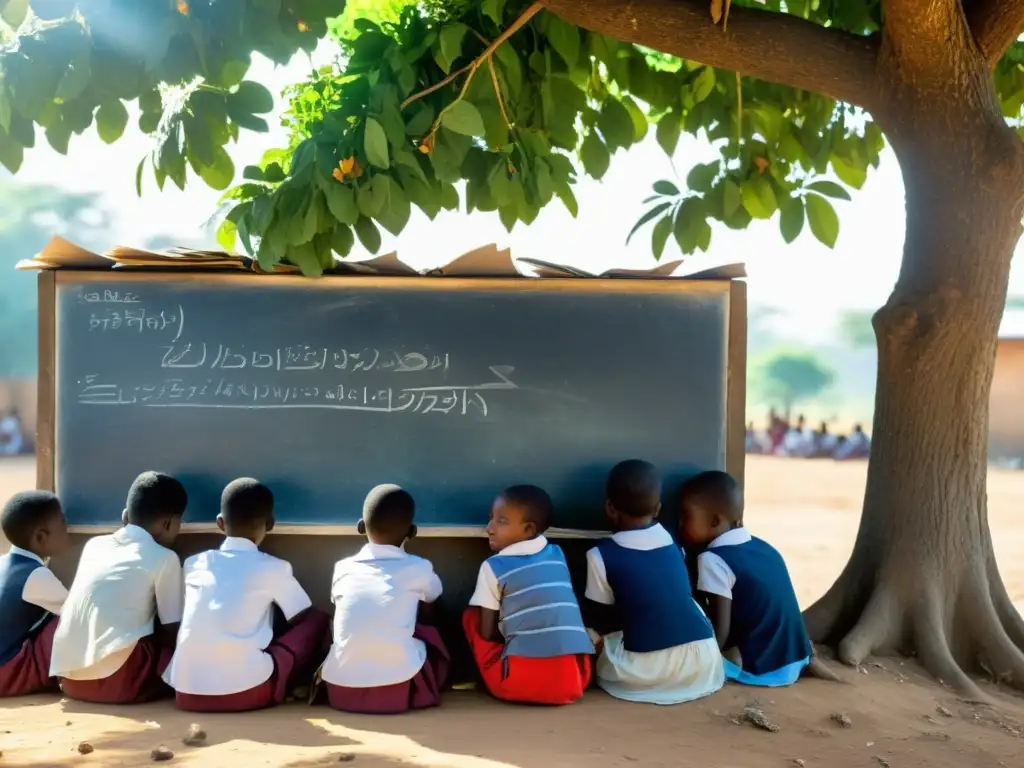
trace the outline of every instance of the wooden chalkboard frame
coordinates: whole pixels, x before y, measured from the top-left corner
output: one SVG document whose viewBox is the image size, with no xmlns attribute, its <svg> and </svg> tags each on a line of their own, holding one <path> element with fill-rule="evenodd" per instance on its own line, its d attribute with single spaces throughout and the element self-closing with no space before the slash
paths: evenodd
<svg viewBox="0 0 1024 768">
<path fill-rule="evenodd" d="M 345 276 L 314 281 L 295 275 L 256 275 L 251 274 L 173 271 L 144 271 L 44 270 L 38 275 L 38 362 L 37 487 L 54 492 L 56 483 L 56 400 L 58 382 L 56 329 L 57 321 L 57 289 L 59 284 L 103 283 L 130 280 L 205 282 L 245 285 L 302 281 L 325 290 L 340 287 L 426 288 L 447 291 L 462 289 L 507 291 L 528 290 L 532 291 L 617 293 L 632 291 L 640 281 L 646 291 L 726 294 L 728 301 L 727 326 L 727 375 L 725 439 L 726 469 L 743 485 L 745 456 L 747 324 L 747 295 L 745 282 L 724 280 L 692 280 L 625 278 L 534 278 Z M 278 525 L 274 534 L 319 535 L 356 535 L 356 525 Z M 421 526 L 418 535 L 429 537 L 482 537 L 486 534 L 484 526 Z M 547 535 L 557 538 L 593 539 L 605 536 L 606 532 L 571 529 L 550 529 Z M 73 533 L 98 534 L 112 532 L 114 525 L 78 525 L 69 527 Z M 181 527 L 185 533 L 215 533 L 218 529 L 214 523 L 187 523 Z"/>
</svg>

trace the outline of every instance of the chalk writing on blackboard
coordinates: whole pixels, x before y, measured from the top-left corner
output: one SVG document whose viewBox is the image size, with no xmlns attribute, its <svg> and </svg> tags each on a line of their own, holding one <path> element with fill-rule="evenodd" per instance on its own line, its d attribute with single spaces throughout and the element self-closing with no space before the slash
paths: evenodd
<svg viewBox="0 0 1024 768">
<path fill-rule="evenodd" d="M 479 384 L 408 387 L 351 386 L 341 384 L 330 387 L 266 384 L 244 379 L 210 378 L 196 382 L 174 377 L 153 383 L 125 385 L 103 381 L 99 374 L 90 374 L 80 381 L 77 402 L 83 405 L 233 409 L 271 409 L 294 408 L 366 411 L 389 413 L 452 414 L 465 416 L 474 411 L 486 418 L 490 410 L 485 394 L 497 391 L 519 389 L 512 380 L 513 366 L 499 365 L 488 367 L 494 379 Z"/>
<path fill-rule="evenodd" d="M 432 355 L 419 352 L 401 352 L 373 348 L 353 349 L 334 349 L 304 345 L 282 347 L 271 350 L 251 351 L 243 346 L 186 342 L 165 347 L 160 367 L 164 369 L 197 369 L 204 368 L 224 370 L 267 369 L 282 371 L 312 371 L 335 370 L 356 372 L 377 370 L 399 372 L 412 372 L 440 370 L 448 371 L 450 364 L 449 353 Z"/>
<path fill-rule="evenodd" d="M 176 311 L 151 311 L 140 305 L 132 308 L 115 309 L 111 308 L 98 309 L 90 313 L 89 322 L 89 331 L 102 333 L 122 331 L 142 334 L 167 331 L 174 332 L 173 343 L 180 338 L 184 329 L 184 309 L 179 305 Z M 132 302 L 122 302 L 128 304 Z"/>
<path fill-rule="evenodd" d="M 96 291 L 81 293 L 79 299 L 81 303 L 94 304 L 98 303 L 107 304 L 135 304 L 140 303 L 140 299 L 137 294 L 130 292 L 123 292 L 107 289 L 101 292 Z"/>
</svg>

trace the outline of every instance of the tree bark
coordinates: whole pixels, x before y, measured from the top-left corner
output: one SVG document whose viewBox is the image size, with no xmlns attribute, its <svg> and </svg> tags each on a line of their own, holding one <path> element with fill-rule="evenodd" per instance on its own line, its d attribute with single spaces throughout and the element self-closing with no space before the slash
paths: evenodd
<svg viewBox="0 0 1024 768">
<path fill-rule="evenodd" d="M 837 646 L 841 660 L 856 665 L 871 653 L 915 653 L 932 674 L 970 696 L 982 696 L 970 675 L 983 672 L 1024 689 L 1024 623 L 1010 603 L 995 565 L 986 508 L 988 408 L 998 332 L 1006 297 L 1010 265 L 1024 213 L 1024 145 L 1006 125 L 998 111 L 985 59 L 975 45 L 953 52 L 961 61 L 920 74 L 899 61 L 885 68 L 893 77 L 885 88 L 891 99 L 879 117 L 900 163 L 906 190 L 907 229 L 900 275 L 891 297 L 873 318 L 878 348 L 878 371 L 873 436 L 863 515 L 851 558 L 833 588 L 804 615 L 813 640 Z"/>
</svg>

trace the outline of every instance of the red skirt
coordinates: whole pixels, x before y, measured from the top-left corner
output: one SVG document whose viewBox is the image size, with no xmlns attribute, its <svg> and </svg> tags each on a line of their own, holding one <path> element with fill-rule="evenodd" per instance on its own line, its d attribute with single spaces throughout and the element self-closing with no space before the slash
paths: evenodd
<svg viewBox="0 0 1024 768">
<path fill-rule="evenodd" d="M 0 698 L 26 695 L 57 690 L 56 680 L 50 677 L 49 672 L 54 634 L 58 623 L 58 617 L 54 616 L 47 621 L 39 632 L 25 641 L 17 655 L 0 668 Z"/>
<path fill-rule="evenodd" d="M 504 645 L 484 639 L 479 632 L 480 608 L 470 607 L 463 613 L 463 627 L 473 655 L 487 689 L 496 698 L 512 702 L 557 705 L 570 704 L 580 699 L 589 684 L 591 676 L 591 658 L 584 654 L 542 658 L 511 656 L 503 660 Z"/>
<path fill-rule="evenodd" d="M 289 690 L 295 686 L 303 674 L 308 674 L 315 657 L 322 647 L 324 638 L 329 628 L 329 616 L 316 609 L 312 609 L 284 633 L 273 640 L 266 650 L 273 660 L 274 670 L 270 678 L 260 685 L 237 693 L 224 695 L 201 695 L 175 692 L 176 705 L 182 710 L 194 712 L 241 712 L 258 710 L 284 703 Z"/>
<path fill-rule="evenodd" d="M 64 694 L 71 699 L 98 704 L 132 704 L 149 702 L 169 695 L 171 690 L 162 679 L 162 674 L 169 664 L 173 655 L 173 648 L 160 646 L 152 635 L 140 639 L 127 660 L 117 672 L 105 678 L 90 680 L 73 680 L 60 677 L 60 687 Z"/>
<path fill-rule="evenodd" d="M 413 709 L 424 709 L 439 705 L 441 690 L 448 672 L 451 657 L 437 629 L 430 625 L 417 624 L 412 637 L 426 643 L 427 658 L 422 668 L 412 679 L 397 684 L 365 688 L 355 688 L 326 684 L 329 704 L 334 709 L 347 712 L 365 714 L 400 714 Z"/>
</svg>

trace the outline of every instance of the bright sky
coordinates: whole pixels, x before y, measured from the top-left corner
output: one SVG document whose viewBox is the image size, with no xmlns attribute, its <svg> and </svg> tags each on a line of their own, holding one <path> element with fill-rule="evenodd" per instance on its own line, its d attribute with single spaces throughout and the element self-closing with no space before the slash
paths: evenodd
<svg viewBox="0 0 1024 768">
<path fill-rule="evenodd" d="M 748 265 L 750 302 L 773 305 L 786 311 L 777 328 L 812 343 L 831 338 L 838 312 L 847 308 L 874 308 L 883 303 L 897 276 L 904 231 L 903 188 L 895 158 L 888 152 L 851 203 L 836 202 L 842 227 L 836 248 L 830 251 L 815 240 L 807 228 L 794 244 L 787 246 L 779 235 L 777 221 L 756 222 L 740 233 L 716 226 L 710 253 L 698 258 L 717 263 L 741 261 Z M 649 231 L 639 233 L 627 247 L 625 238 L 643 209 L 641 203 L 657 179 L 677 177 L 661 148 L 650 138 L 624 156 L 621 152 L 601 183 L 584 177 L 575 189 L 581 213 L 575 221 L 557 201 L 548 207 L 529 228 L 520 225 L 509 235 L 494 214 L 442 214 L 432 223 L 416 210 L 401 238 L 386 237 L 381 253 L 397 249 L 401 258 L 417 267 L 430 267 L 488 242 L 511 248 L 512 254 L 576 265 L 595 273 L 611 267 L 653 266 Z M 123 138 L 111 147 L 103 144 L 93 133 L 73 138 L 68 158 L 54 153 L 42 138 L 28 154 L 17 180 L 58 185 L 70 191 L 100 191 L 114 216 L 110 242 L 137 246 L 160 234 L 196 241 L 220 197 L 192 175 L 184 194 L 168 183 L 161 194 L 147 168 L 143 198 L 136 198 L 134 179 L 139 160 L 149 152 L 150 139 L 139 132 L 133 122 Z M 248 78 L 264 83 L 276 96 L 282 87 L 301 79 L 310 68 L 309 58 L 299 56 L 286 67 L 274 68 L 270 61 L 257 57 Z M 238 168 L 257 161 L 265 148 L 280 145 L 281 130 L 266 136 L 245 132 L 232 153 Z M 684 137 L 673 161 L 682 179 L 691 166 L 715 156 L 709 144 Z M 1018 263 L 1010 282 L 1010 294 L 1024 293 L 1024 270 Z M 663 259 L 679 259 L 679 251 L 671 240 Z M 330 59 L 330 51 L 322 48 L 313 59 L 318 65 Z"/>
</svg>

